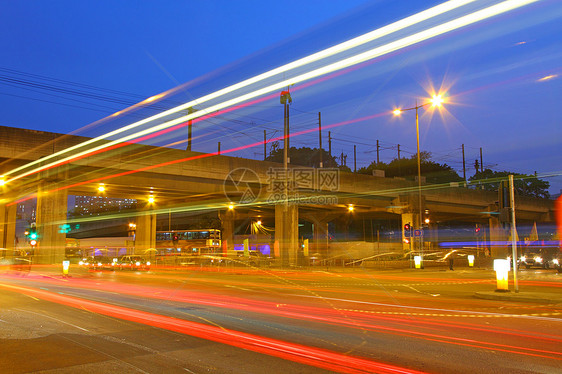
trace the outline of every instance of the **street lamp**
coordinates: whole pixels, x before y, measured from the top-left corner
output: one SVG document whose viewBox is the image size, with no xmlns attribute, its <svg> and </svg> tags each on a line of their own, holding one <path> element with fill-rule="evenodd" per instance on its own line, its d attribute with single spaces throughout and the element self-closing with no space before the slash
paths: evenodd
<svg viewBox="0 0 562 374">
<path fill-rule="evenodd" d="M 417 105 L 417 100 L 415 106 L 410 108 L 402 109 L 398 108 L 393 111 L 394 116 L 399 116 L 403 112 L 411 110 L 415 110 L 416 116 L 416 128 L 417 150 L 417 161 L 418 183 L 418 198 L 419 208 L 418 225 L 418 229 L 421 230 L 422 228 L 422 212 L 421 189 L 421 160 L 420 156 L 419 133 L 419 122 L 418 109 L 428 105 L 435 107 L 441 107 L 444 101 L 443 97 L 439 94 L 440 95 L 435 95 L 428 101 L 420 105 Z M 420 250 L 421 258 L 423 261 L 423 250 L 422 237 L 421 235 L 419 240 L 420 246 Z"/>
</svg>

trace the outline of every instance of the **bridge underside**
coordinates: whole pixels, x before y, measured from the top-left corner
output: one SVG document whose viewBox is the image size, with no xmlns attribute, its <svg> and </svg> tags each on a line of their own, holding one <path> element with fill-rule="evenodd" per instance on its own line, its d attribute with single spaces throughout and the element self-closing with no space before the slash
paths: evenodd
<svg viewBox="0 0 562 374">
<path fill-rule="evenodd" d="M 421 220 L 430 217 L 429 230 L 453 223 L 464 222 L 468 225 L 480 224 L 488 228 L 488 238 L 500 238 L 506 236 L 499 227 L 495 193 L 455 186 L 422 186 L 422 201 L 417 200 L 418 187 L 416 182 L 289 165 L 285 172 L 307 174 L 317 178 L 324 171 L 332 172 L 337 182 L 329 188 L 314 186 L 298 186 L 298 199 L 271 199 L 276 180 L 271 179 L 272 172 L 278 173 L 282 168 L 280 164 L 135 144 L 124 144 L 113 149 L 93 154 L 22 176 L 18 172 L 8 175 L 8 183 L 2 187 L 0 203 L 0 245 L 7 248 L 16 246 L 17 206 L 36 199 L 36 222 L 41 236 L 37 250 L 45 262 L 57 262 L 63 258 L 66 234 L 59 229 L 64 224 L 81 224 L 85 231 L 88 222 L 136 222 L 139 248 L 148 249 L 154 246 L 154 235 L 159 221 L 166 217 L 192 216 L 202 214 L 215 215 L 220 221 L 228 247 L 228 253 L 232 253 L 237 223 L 259 218 L 268 221 L 275 231 L 273 235 L 282 265 L 294 266 L 301 250 L 303 236 L 299 236 L 299 222 L 310 222 L 315 250 L 327 252 L 329 231 L 335 229 L 337 238 L 375 238 L 364 222 L 387 222 L 390 230 L 403 232 L 403 223 L 410 223 L 417 229 Z M 88 139 L 82 137 L 0 127 L 0 176 L 32 161 L 45 160 L 22 171 L 28 171 L 54 161 L 48 156 Z M 67 197 L 71 195 L 108 197 L 137 200 L 137 209 L 117 212 L 98 217 L 68 217 Z M 553 221 L 553 202 L 531 199 L 517 198 L 517 222 L 540 222 Z M 249 170 L 256 176 L 253 180 L 238 180 L 237 170 Z M 400 234 L 396 244 L 404 250 L 410 248 L 399 240 L 405 237 Z M 244 200 L 248 190 L 256 194 L 251 202 Z M 234 203 L 234 215 L 228 215 L 230 203 Z M 98 189 L 102 182 L 105 190 L 102 194 Z M 149 195 L 156 200 L 149 204 Z"/>
</svg>

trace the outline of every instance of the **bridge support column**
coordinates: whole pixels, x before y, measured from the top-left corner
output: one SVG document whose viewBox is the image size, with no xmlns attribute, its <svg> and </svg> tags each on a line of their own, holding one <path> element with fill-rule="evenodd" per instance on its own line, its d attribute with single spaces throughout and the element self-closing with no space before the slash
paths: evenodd
<svg viewBox="0 0 562 374">
<path fill-rule="evenodd" d="M 495 217 L 490 217 L 489 220 L 490 246 L 490 254 L 492 258 L 506 258 L 508 254 L 508 250 L 507 245 L 508 236 L 506 232 L 499 221 L 499 219 Z"/>
<path fill-rule="evenodd" d="M 434 250 L 438 249 L 439 238 L 438 234 L 439 232 L 438 227 L 438 223 L 434 222 L 430 222 L 426 231 L 427 233 L 425 240 L 428 244 L 428 250 Z"/>
<path fill-rule="evenodd" d="M 62 263 L 65 257 L 66 241 L 66 233 L 61 230 L 62 225 L 66 224 L 68 210 L 67 205 L 67 201 L 68 197 L 66 189 L 56 190 L 51 183 L 47 186 L 40 186 L 38 190 L 36 223 L 38 238 L 38 244 L 35 253 L 34 262 L 41 264 L 55 264 Z"/>
<path fill-rule="evenodd" d="M 5 204 L 0 204 L 0 248 L 13 249 L 15 248 L 15 244 L 16 236 L 15 238 L 16 226 L 16 215 L 17 205 L 15 204 L 8 206 Z"/>
<path fill-rule="evenodd" d="M 314 249 L 314 253 L 318 253 L 322 255 L 323 258 L 327 259 L 329 258 L 328 223 L 320 220 L 315 220 L 313 223 L 313 238 L 314 244 L 312 248 Z M 308 254 L 312 255 L 313 253 Z"/>
<path fill-rule="evenodd" d="M 294 204 L 290 204 L 286 205 L 282 204 L 275 205 L 275 241 L 279 243 L 281 262 L 282 267 L 294 266 L 297 265 L 298 241 L 298 205 Z"/>
<path fill-rule="evenodd" d="M 221 221 L 222 225 L 222 230 L 221 235 L 222 245 L 223 249 L 226 248 L 226 255 L 231 258 L 235 257 L 234 248 L 234 232 L 235 218 L 235 214 L 234 210 L 228 210 L 224 212 L 219 212 L 219 217 Z"/>
<path fill-rule="evenodd" d="M 144 214 L 139 215 L 136 219 L 135 248 L 134 253 L 140 255 L 149 255 L 153 257 L 155 253 L 156 243 L 156 214 L 149 212 L 144 212 Z"/>
</svg>

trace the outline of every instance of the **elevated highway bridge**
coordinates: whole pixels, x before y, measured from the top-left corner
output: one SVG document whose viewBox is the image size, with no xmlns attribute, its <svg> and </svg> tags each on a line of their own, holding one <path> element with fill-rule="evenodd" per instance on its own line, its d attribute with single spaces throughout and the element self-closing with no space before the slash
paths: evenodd
<svg viewBox="0 0 562 374">
<path fill-rule="evenodd" d="M 37 249 L 45 262 L 57 262 L 64 257 L 65 234 L 60 232 L 59 226 L 67 222 L 67 195 L 99 195 L 98 186 L 103 182 L 107 197 L 137 199 L 141 208 L 122 217 L 137 222 L 137 249 L 141 251 L 155 246 L 156 215 L 172 212 L 216 212 L 222 221 L 223 239 L 231 252 L 235 220 L 244 216 L 272 216 L 275 222 L 275 239 L 279 241 L 283 265 L 295 264 L 298 248 L 298 221 L 304 219 L 314 224 L 314 241 L 320 250 L 326 239 L 328 222 L 340 220 L 352 205 L 354 216 L 386 219 L 415 224 L 419 218 L 418 182 L 350 173 L 332 169 L 318 169 L 289 165 L 286 172 L 281 164 L 215 154 L 209 154 L 131 143 L 122 143 L 82 156 L 65 160 L 69 156 L 88 147 L 78 147 L 67 154 L 56 154 L 91 139 L 84 137 L 0 126 L 0 173 L 4 179 L 0 201 L 0 246 L 9 248 L 14 241 L 17 204 L 29 199 L 37 198 L 37 225 L 41 240 Z M 441 222 L 461 221 L 485 226 L 490 240 L 508 239 L 498 220 L 497 193 L 465 187 L 461 184 L 429 185 L 422 183 L 421 213 L 428 211 L 431 217 L 430 230 Z M 553 201 L 516 196 L 517 222 L 551 222 L 554 216 Z M 148 196 L 155 197 L 155 204 L 148 203 Z"/>
</svg>

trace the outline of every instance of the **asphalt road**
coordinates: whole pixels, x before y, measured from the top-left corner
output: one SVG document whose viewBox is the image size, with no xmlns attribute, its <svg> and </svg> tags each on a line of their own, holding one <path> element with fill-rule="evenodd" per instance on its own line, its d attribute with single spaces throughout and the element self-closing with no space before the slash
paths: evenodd
<svg viewBox="0 0 562 374">
<path fill-rule="evenodd" d="M 36 267 L 29 273 L 6 272 L 0 275 L 0 372 L 5 373 L 45 372 L 62 373 L 68 372 L 227 373 L 417 372 L 450 373 L 562 373 L 562 275 L 545 270 L 524 270 L 518 275 L 521 294 L 551 294 L 551 302 L 477 299 L 476 294 L 495 290 L 494 274 L 491 270 L 465 269 L 450 271 L 415 270 L 385 271 L 308 269 L 299 271 L 231 268 L 153 269 L 148 272 L 93 272 L 72 267 L 70 277 L 62 277 L 56 267 Z"/>
</svg>

